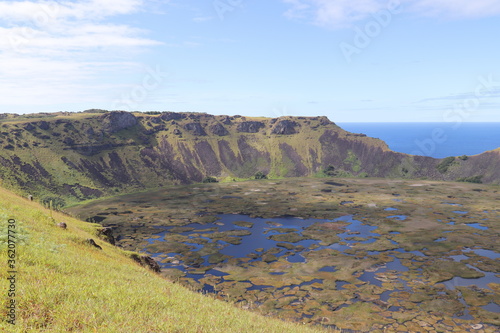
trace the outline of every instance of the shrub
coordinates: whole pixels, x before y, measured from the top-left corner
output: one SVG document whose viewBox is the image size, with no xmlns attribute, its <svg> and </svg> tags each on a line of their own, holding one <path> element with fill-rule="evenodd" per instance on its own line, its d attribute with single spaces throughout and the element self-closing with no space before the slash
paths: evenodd
<svg viewBox="0 0 500 333">
<path fill-rule="evenodd" d="M 446 173 L 447 172 L 449 167 L 452 165 L 455 160 L 455 157 L 451 156 L 442 160 L 437 166 L 438 171 L 442 173 Z"/>
<path fill-rule="evenodd" d="M 330 165 L 328 165 L 323 171 L 323 172 L 325 175 L 333 177 L 337 175 L 337 171 L 336 171 L 334 166 Z"/>
<path fill-rule="evenodd" d="M 214 177 L 209 176 L 209 177 L 204 178 L 202 182 L 205 183 L 218 183 L 218 180 Z"/>
<path fill-rule="evenodd" d="M 266 179 L 268 178 L 267 175 L 260 171 L 256 173 L 254 177 L 254 178 L 258 180 L 262 179 Z"/>
<path fill-rule="evenodd" d="M 65 200 L 59 197 L 53 196 L 46 196 L 42 198 L 42 204 L 47 207 L 53 209 L 57 210 L 65 206 L 66 204 Z"/>
<path fill-rule="evenodd" d="M 463 155 L 459 157 L 459 159 L 465 161 L 466 159 L 467 161 L 469 157 L 467 155 Z"/>
<path fill-rule="evenodd" d="M 478 183 L 482 183 L 482 179 L 483 175 L 476 175 L 478 176 L 465 177 L 457 179 L 457 181 L 461 182 Z"/>
<path fill-rule="evenodd" d="M 81 112 L 86 113 L 106 113 L 110 112 L 108 110 L 98 109 L 88 109 Z"/>
</svg>

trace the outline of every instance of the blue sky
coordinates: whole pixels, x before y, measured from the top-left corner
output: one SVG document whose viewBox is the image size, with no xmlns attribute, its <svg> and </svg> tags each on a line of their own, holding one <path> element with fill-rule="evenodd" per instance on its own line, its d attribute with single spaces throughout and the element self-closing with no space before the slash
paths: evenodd
<svg viewBox="0 0 500 333">
<path fill-rule="evenodd" d="M 500 121 L 500 0 L 266 0 L 148 0 L 69 0 L 49 1 L 27 0 L 23 1 L 0 1 L 0 112 L 29 113 L 36 112 L 79 111 L 91 108 L 134 111 L 192 111 L 219 114 L 278 117 L 287 115 L 298 116 L 324 115 L 337 122 L 417 121 L 448 122 L 481 122 Z"/>
</svg>

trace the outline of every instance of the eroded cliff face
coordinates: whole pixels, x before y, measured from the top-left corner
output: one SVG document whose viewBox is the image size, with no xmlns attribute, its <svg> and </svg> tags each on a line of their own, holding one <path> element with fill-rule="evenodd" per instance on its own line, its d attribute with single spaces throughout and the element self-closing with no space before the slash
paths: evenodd
<svg viewBox="0 0 500 333">
<path fill-rule="evenodd" d="M 215 116 L 197 113 L 179 113 L 167 112 L 155 114 L 131 113 L 119 111 L 106 113 L 44 114 L 37 119 L 10 117 L 0 121 L 0 176 L 4 185 L 40 196 L 58 196 L 78 200 L 174 184 L 198 182 L 208 176 L 229 180 L 252 177 L 260 171 L 272 177 L 300 177 L 317 175 L 328 166 L 333 167 L 338 176 L 426 178 L 444 180 L 481 175 L 484 182 L 498 183 L 500 176 L 499 166 L 500 155 L 498 151 L 488 152 L 465 160 L 456 159 L 445 174 L 436 169 L 441 160 L 392 152 L 383 141 L 362 135 L 346 132 L 325 117 L 302 117 L 256 118 L 237 116 Z"/>
</svg>

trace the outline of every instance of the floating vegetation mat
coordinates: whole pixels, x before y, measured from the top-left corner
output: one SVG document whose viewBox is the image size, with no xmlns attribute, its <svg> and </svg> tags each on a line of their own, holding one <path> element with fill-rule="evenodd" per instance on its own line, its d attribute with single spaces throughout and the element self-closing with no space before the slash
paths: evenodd
<svg viewBox="0 0 500 333">
<path fill-rule="evenodd" d="M 238 304 L 242 307 L 285 319 L 364 332 L 428 332 L 498 332 L 500 323 L 500 231 L 499 187 L 473 184 L 373 179 L 288 179 L 185 186 L 126 195 L 90 203 L 69 209 L 73 214 L 114 228 L 118 246 L 149 253 L 160 263 L 164 275 L 189 287 Z"/>
</svg>

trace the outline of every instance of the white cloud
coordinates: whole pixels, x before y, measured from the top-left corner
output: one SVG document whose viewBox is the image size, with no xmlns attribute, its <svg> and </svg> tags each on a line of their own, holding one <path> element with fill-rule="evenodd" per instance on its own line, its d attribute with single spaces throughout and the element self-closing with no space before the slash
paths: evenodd
<svg viewBox="0 0 500 333">
<path fill-rule="evenodd" d="M 387 5 L 387 1 L 373 0 L 288 0 L 282 0 L 286 3 L 290 4 L 291 8 L 284 15 L 291 18 L 303 18 L 310 20 L 319 25 L 340 28 L 348 26 L 353 23 L 364 19 L 382 9 Z"/>
<path fill-rule="evenodd" d="M 342 28 L 363 20 L 380 11 L 389 8 L 399 7 L 403 13 L 404 12 L 419 16 L 429 16 L 433 17 L 454 19 L 475 18 L 494 16 L 500 15 L 500 0 L 386 0 L 281 0 L 290 5 L 290 9 L 285 12 L 285 16 L 294 19 L 304 19 L 318 25 L 336 28 Z"/>
<path fill-rule="evenodd" d="M 29 1 L 0 1 L 0 89 L 3 97 L 1 103 L 5 105 L 54 104 L 71 101 L 76 103 L 91 98 L 98 100 L 102 98 L 104 91 L 117 90 L 122 85 L 112 79 L 127 71 L 139 72 L 145 67 L 129 59 L 144 48 L 162 44 L 155 40 L 145 37 L 147 31 L 125 24 L 110 23 L 116 16 L 136 13 L 144 8 L 144 0 L 66 0 L 54 1 L 33 0 Z"/>
<path fill-rule="evenodd" d="M 99 20 L 110 16 L 128 14 L 137 11 L 142 5 L 143 0 L 107 0 L 59 1 L 39 1 L 34 0 L 30 1 L 0 1 L 0 18 L 9 21 L 18 21 L 31 22 L 42 21 L 44 16 L 55 21 L 56 20 L 67 19 L 71 18 L 79 20 Z"/>
<path fill-rule="evenodd" d="M 422 15 L 440 17 L 446 17 L 454 19 L 488 17 L 500 15 L 500 0 L 417 0 L 413 1 L 408 1 L 410 10 L 418 14 Z"/>
<path fill-rule="evenodd" d="M 215 17 L 211 16 L 196 16 L 198 17 L 194 17 L 193 20 L 195 22 L 204 22 L 211 21 L 215 19 Z"/>
</svg>

